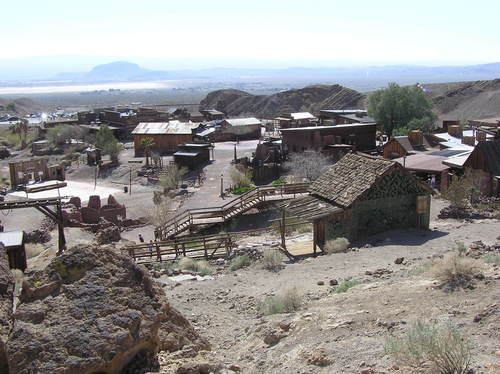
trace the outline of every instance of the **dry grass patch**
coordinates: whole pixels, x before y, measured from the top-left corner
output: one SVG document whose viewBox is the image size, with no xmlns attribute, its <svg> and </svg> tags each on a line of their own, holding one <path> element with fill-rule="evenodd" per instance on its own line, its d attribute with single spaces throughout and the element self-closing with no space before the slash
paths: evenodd
<svg viewBox="0 0 500 374">
<path fill-rule="evenodd" d="M 449 325 L 439 326 L 418 321 L 410 326 L 410 327 L 403 336 L 391 336 L 386 339 L 385 346 L 385 352 L 393 357 L 398 365 L 420 368 L 431 365 L 434 373 L 445 374 L 465 374 L 469 372 L 471 357 L 471 345 L 469 339 L 461 334 L 459 330 Z"/>
<path fill-rule="evenodd" d="M 202 276 L 213 275 L 214 271 L 210 265 L 206 261 L 202 260 L 197 261 L 191 258 L 187 257 L 182 257 L 179 261 L 178 265 L 180 269 L 190 271 L 197 273 Z"/>
<path fill-rule="evenodd" d="M 269 296 L 260 302 L 258 306 L 259 311 L 266 315 L 269 315 L 283 313 L 290 313 L 300 309 L 302 305 L 302 296 L 296 287 L 286 288 L 280 295 L 276 296 Z"/>
<path fill-rule="evenodd" d="M 328 240 L 325 244 L 325 253 L 330 254 L 339 252 L 343 252 L 347 250 L 350 244 L 348 240 L 348 239 L 342 237 L 332 240 Z"/>
<path fill-rule="evenodd" d="M 441 287 L 449 290 L 453 290 L 459 288 L 466 288 L 471 285 L 475 276 L 482 275 L 483 265 L 478 261 L 455 252 L 446 255 L 441 259 L 437 260 L 434 264 L 431 270 L 433 277 L 440 281 Z"/>
<path fill-rule="evenodd" d="M 264 268 L 271 271 L 277 271 L 283 267 L 283 261 L 285 260 L 285 256 L 280 252 L 276 250 L 268 249 L 263 252 L 263 256 L 262 261 Z"/>
</svg>

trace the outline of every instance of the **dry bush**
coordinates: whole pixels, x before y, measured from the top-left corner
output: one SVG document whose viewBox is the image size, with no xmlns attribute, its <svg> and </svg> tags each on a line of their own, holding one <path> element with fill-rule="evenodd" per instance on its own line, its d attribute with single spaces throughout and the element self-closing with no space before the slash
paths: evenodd
<svg viewBox="0 0 500 374">
<path fill-rule="evenodd" d="M 469 286 L 473 280 L 474 276 L 482 273 L 482 264 L 478 261 L 469 257 L 463 256 L 456 252 L 445 255 L 442 259 L 437 260 L 432 267 L 431 272 L 434 277 L 441 282 L 441 287 L 451 290 L 459 288 L 465 288 Z"/>
<path fill-rule="evenodd" d="M 297 288 L 296 287 L 292 287 L 284 290 L 280 296 L 285 312 L 289 313 L 297 310 L 301 308 L 302 302 L 302 297 Z"/>
<path fill-rule="evenodd" d="M 235 188 L 247 187 L 251 186 L 252 183 L 251 178 L 251 172 L 246 170 L 241 170 L 235 167 L 232 167 L 229 172 L 229 173 L 232 183 Z"/>
<path fill-rule="evenodd" d="M 333 164 L 331 159 L 319 152 L 309 151 L 299 153 L 291 153 L 289 156 L 289 160 L 283 164 L 283 168 L 289 172 L 294 178 L 294 179 L 302 181 L 304 178 L 308 181 L 312 181 L 316 179 L 320 176 Z"/>
<path fill-rule="evenodd" d="M 159 184 L 163 189 L 165 194 L 169 190 L 173 190 L 177 189 L 184 176 L 188 171 L 188 169 L 184 167 L 180 167 L 176 163 L 170 164 L 163 168 L 159 176 Z"/>
<path fill-rule="evenodd" d="M 208 262 L 201 260 L 197 261 L 191 258 L 187 257 L 184 257 L 179 260 L 178 266 L 183 270 L 191 271 L 199 274 L 202 276 L 211 275 L 213 274 L 213 270 L 208 263 Z"/>
<path fill-rule="evenodd" d="M 335 293 L 342 293 L 346 292 L 351 288 L 362 283 L 361 281 L 357 280 L 348 280 L 343 282 L 335 289 Z"/>
<path fill-rule="evenodd" d="M 248 255 L 242 255 L 235 257 L 231 262 L 229 268 L 230 271 L 235 271 L 242 268 L 247 267 L 251 265 L 253 261 Z"/>
<path fill-rule="evenodd" d="M 26 258 L 29 259 L 30 259 L 37 256 L 42 252 L 45 250 L 44 246 L 38 243 L 29 243 L 25 245 L 26 254 Z"/>
<path fill-rule="evenodd" d="M 300 309 L 302 305 L 302 296 L 296 287 L 292 287 L 284 290 L 280 295 L 276 296 L 268 296 L 258 304 L 259 311 L 266 315 L 285 313 L 290 313 Z"/>
<path fill-rule="evenodd" d="M 391 336 L 386 339 L 385 346 L 386 353 L 392 356 L 397 363 L 401 365 L 415 367 L 421 367 L 425 364 L 430 363 L 436 373 L 445 374 L 464 374 L 469 372 L 471 357 L 471 345 L 468 339 L 461 334 L 459 330 L 449 325 L 441 326 L 432 325 L 418 321 L 412 324 L 404 336 L 397 337 Z"/>
<path fill-rule="evenodd" d="M 285 260 L 285 256 L 280 252 L 276 250 L 270 249 L 268 249 L 263 252 L 262 262 L 265 269 L 272 271 L 276 271 L 283 267 L 283 261 Z"/>
<path fill-rule="evenodd" d="M 348 239 L 342 237 L 332 240 L 328 240 L 325 244 L 325 251 L 328 255 L 333 253 L 346 251 L 350 244 L 348 240 Z"/>
</svg>

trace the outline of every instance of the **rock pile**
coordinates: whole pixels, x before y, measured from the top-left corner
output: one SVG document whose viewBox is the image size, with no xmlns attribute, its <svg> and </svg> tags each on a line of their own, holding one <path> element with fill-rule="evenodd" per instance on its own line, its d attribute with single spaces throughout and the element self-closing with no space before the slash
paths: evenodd
<svg viewBox="0 0 500 374">
<path fill-rule="evenodd" d="M 9 267 L 8 258 L 4 249 L 3 245 L 0 244 L 0 373 L 8 373 L 7 357 L 5 347 L 9 332 L 12 327 L 13 297 L 15 281 Z"/>
<path fill-rule="evenodd" d="M 255 243 L 249 243 L 240 245 L 232 251 L 229 257 L 229 260 L 242 255 L 246 255 L 255 261 L 262 259 L 264 250 L 266 249 L 273 248 L 275 249 L 280 247 L 280 242 L 276 241 L 267 241 L 269 242 Z"/>
<path fill-rule="evenodd" d="M 475 241 L 470 244 L 469 249 L 467 253 L 468 256 L 476 259 L 487 253 L 493 252 L 496 253 L 500 253 L 500 242 L 498 242 L 492 245 L 487 245 L 480 240 L 479 241 Z"/>
<path fill-rule="evenodd" d="M 32 231 L 25 234 L 25 241 L 28 243 L 46 243 L 50 241 L 51 237 L 50 232 L 40 229 L 36 229 Z"/>
<path fill-rule="evenodd" d="M 8 339 L 6 347 L 10 373 L 23 374 L 36 373 L 40 374 L 127 373 L 143 373 L 137 368 L 146 364 L 154 366 L 151 358 L 160 350 L 174 351 L 189 345 L 190 349 L 209 349 L 208 343 L 198 335 L 187 320 L 168 304 L 164 293 L 159 285 L 153 281 L 146 269 L 136 265 L 131 258 L 117 253 L 110 247 L 78 246 L 66 251 L 63 255 L 54 259 L 45 270 L 34 272 L 30 278 L 24 281 L 20 304 L 15 314 L 15 322 Z"/>
</svg>

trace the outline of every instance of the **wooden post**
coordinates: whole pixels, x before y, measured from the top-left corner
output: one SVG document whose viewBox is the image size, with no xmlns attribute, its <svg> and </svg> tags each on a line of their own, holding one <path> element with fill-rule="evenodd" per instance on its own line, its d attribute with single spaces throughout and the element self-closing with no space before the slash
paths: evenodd
<svg viewBox="0 0 500 374">
<path fill-rule="evenodd" d="M 208 260 L 208 254 L 206 244 L 206 238 L 203 238 L 203 239 L 204 255 L 206 260 Z"/>
<path fill-rule="evenodd" d="M 316 256 L 317 250 L 316 239 L 317 241 L 317 233 L 316 224 L 317 223 L 313 222 L 313 250 L 314 256 Z"/>
<path fill-rule="evenodd" d="M 66 248 L 66 242 L 64 233 L 64 229 L 62 211 L 61 202 L 59 199 L 59 203 L 57 205 L 57 214 L 58 236 L 58 253 L 56 254 L 62 254 Z"/>
<path fill-rule="evenodd" d="M 280 221 L 281 237 L 281 242 L 282 248 L 286 250 L 285 233 L 286 226 L 285 225 L 285 209 L 282 209 L 282 220 Z"/>
<path fill-rule="evenodd" d="M 157 261 L 162 262 L 162 259 L 159 245 L 157 244 L 159 243 L 156 243 L 157 259 Z"/>
</svg>

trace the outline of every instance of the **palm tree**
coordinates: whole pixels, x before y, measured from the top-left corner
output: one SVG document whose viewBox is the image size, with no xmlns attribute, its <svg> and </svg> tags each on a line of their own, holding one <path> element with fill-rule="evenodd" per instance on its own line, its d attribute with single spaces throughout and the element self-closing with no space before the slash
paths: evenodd
<svg viewBox="0 0 500 374">
<path fill-rule="evenodd" d="M 151 148 L 155 145 L 153 138 L 151 138 L 147 137 L 149 138 L 143 138 L 140 142 L 141 147 L 144 149 L 144 153 L 146 158 L 146 166 L 149 166 L 149 160 Z"/>
<path fill-rule="evenodd" d="M 21 143 L 21 147 L 23 150 L 26 146 L 26 142 L 28 130 L 29 129 L 28 125 L 28 121 L 24 119 L 23 119 L 18 122 L 14 123 L 12 123 L 9 127 L 9 128 L 14 134 L 18 134 L 20 138 Z"/>
</svg>

